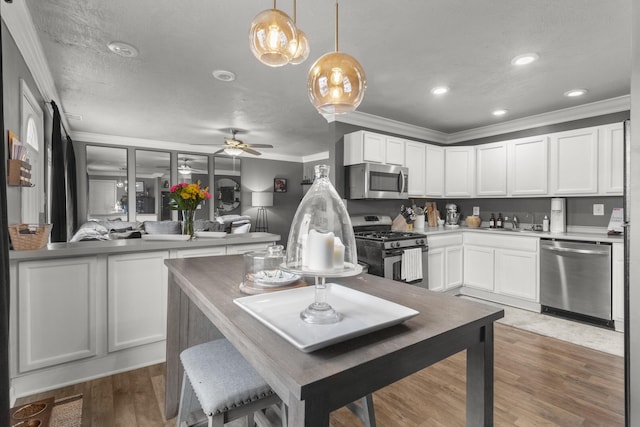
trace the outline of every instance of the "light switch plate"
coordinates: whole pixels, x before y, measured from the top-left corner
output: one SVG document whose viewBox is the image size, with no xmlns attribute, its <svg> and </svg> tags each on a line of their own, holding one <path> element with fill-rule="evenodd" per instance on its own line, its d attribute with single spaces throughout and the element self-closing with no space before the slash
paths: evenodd
<svg viewBox="0 0 640 427">
<path fill-rule="evenodd" d="M 593 204 L 593 215 L 596 216 L 603 216 L 604 214 L 604 204 Z"/>
<path fill-rule="evenodd" d="M 474 206 L 473 209 L 473 216 L 479 216 L 479 208 L 478 206 Z"/>
</svg>

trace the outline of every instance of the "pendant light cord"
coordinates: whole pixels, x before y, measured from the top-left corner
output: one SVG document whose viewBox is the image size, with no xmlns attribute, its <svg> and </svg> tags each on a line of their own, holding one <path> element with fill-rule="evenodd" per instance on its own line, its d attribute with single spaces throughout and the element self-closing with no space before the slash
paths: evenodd
<svg viewBox="0 0 640 427">
<path fill-rule="evenodd" d="M 273 9 L 277 9 L 276 5 L 276 1 L 278 0 L 274 0 L 273 5 Z"/>
<path fill-rule="evenodd" d="M 293 19 L 294 25 L 297 25 L 297 13 L 296 0 L 294 0 L 293 3 Z"/>
<path fill-rule="evenodd" d="M 335 50 L 337 53 L 339 49 L 338 46 L 338 1 L 336 0 L 335 11 Z"/>
</svg>

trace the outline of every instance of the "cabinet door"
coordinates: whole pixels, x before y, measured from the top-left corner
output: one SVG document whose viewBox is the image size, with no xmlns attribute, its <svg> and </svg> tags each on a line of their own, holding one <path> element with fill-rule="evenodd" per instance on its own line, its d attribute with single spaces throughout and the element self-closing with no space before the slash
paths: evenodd
<svg viewBox="0 0 640 427">
<path fill-rule="evenodd" d="M 623 329 L 624 323 L 624 245 L 621 243 L 614 243 L 612 246 L 612 315 L 617 330 Z"/>
<path fill-rule="evenodd" d="M 586 128 L 551 135 L 551 172 L 552 193 L 556 195 L 596 194 L 598 190 L 598 128 Z"/>
<path fill-rule="evenodd" d="M 89 357 L 96 356 L 96 338 L 98 334 L 98 310 L 96 294 L 100 275 L 96 256 L 71 259 L 21 262 L 18 269 L 18 351 L 19 371 L 23 372 Z"/>
<path fill-rule="evenodd" d="M 432 197 L 443 197 L 444 193 L 444 171 L 445 163 L 444 148 L 442 147 L 426 144 L 426 170 L 425 195 Z"/>
<path fill-rule="evenodd" d="M 445 264 L 445 252 L 444 248 L 438 248 L 436 249 L 429 249 L 428 256 L 428 286 L 430 290 L 437 291 L 443 291 L 445 288 L 444 284 L 446 275 Z"/>
<path fill-rule="evenodd" d="M 386 154 L 385 159 L 387 164 L 402 166 L 407 166 L 405 163 L 405 140 L 397 138 L 391 137 L 386 137 Z"/>
<path fill-rule="evenodd" d="M 497 249 L 495 253 L 495 291 L 501 294 L 537 302 L 539 301 L 538 284 L 538 257 L 537 253 Z"/>
<path fill-rule="evenodd" d="M 168 251 L 157 251 L 108 256 L 108 350 L 111 352 L 166 339 L 167 288 L 168 273 L 164 261 L 168 257 Z"/>
<path fill-rule="evenodd" d="M 464 245 L 464 285 L 490 291 L 494 291 L 494 250 L 490 248 Z"/>
<path fill-rule="evenodd" d="M 603 126 L 600 131 L 600 193 L 604 195 L 623 195 L 624 153 L 624 132 L 622 123 L 617 123 L 607 126 Z"/>
<path fill-rule="evenodd" d="M 507 196 L 507 147 L 505 143 L 496 143 L 494 144 L 486 144 L 476 147 L 476 196 Z"/>
<path fill-rule="evenodd" d="M 446 273 L 445 280 L 445 288 L 449 289 L 462 286 L 463 282 L 463 246 L 455 246 L 445 248 L 445 258 L 446 262 L 445 269 Z"/>
<path fill-rule="evenodd" d="M 366 162 L 385 163 L 385 155 L 386 143 L 384 135 L 366 132 L 365 131 L 363 138 L 363 161 Z"/>
<path fill-rule="evenodd" d="M 175 254 L 175 258 L 186 258 L 208 256 L 219 256 L 226 255 L 226 246 L 216 246 L 214 247 L 209 247 L 193 249 L 177 250 Z"/>
<path fill-rule="evenodd" d="M 445 147 L 445 197 L 469 197 L 473 196 L 474 190 L 475 165 L 474 152 L 474 147 Z"/>
<path fill-rule="evenodd" d="M 535 137 L 521 139 L 508 142 L 508 183 L 509 195 L 516 196 L 548 195 L 548 137 L 543 135 Z"/>
<path fill-rule="evenodd" d="M 405 165 L 409 168 L 408 191 L 408 196 L 424 196 L 426 192 L 425 185 L 426 149 L 426 145 L 421 143 L 413 142 L 406 142 L 406 152 Z"/>
</svg>

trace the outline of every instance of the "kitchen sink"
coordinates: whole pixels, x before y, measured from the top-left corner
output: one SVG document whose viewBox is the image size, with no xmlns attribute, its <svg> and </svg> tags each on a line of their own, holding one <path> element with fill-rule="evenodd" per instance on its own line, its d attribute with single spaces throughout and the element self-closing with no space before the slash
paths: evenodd
<svg viewBox="0 0 640 427">
<path fill-rule="evenodd" d="M 492 228 L 484 227 L 481 229 L 497 232 L 541 232 L 541 230 L 536 230 L 528 228 L 527 229 L 523 228 L 522 229 L 506 228 Z"/>
</svg>

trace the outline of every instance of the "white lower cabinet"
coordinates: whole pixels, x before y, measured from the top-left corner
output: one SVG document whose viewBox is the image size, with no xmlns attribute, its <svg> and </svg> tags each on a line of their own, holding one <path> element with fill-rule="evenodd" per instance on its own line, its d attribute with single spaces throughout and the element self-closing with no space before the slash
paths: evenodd
<svg viewBox="0 0 640 427">
<path fill-rule="evenodd" d="M 219 246 L 217 247 L 209 247 L 193 249 L 188 249 L 176 250 L 174 254 L 172 254 L 172 258 L 186 258 L 208 256 L 219 256 L 226 255 L 226 246 Z"/>
<path fill-rule="evenodd" d="M 624 330 L 624 243 L 613 243 L 612 248 L 612 317 L 615 323 L 615 329 L 619 331 Z"/>
<path fill-rule="evenodd" d="M 168 271 L 163 261 L 169 257 L 169 251 L 157 251 L 108 256 L 108 350 L 111 352 L 163 340 L 166 338 L 167 288 Z"/>
<path fill-rule="evenodd" d="M 538 301 L 538 255 L 534 252 L 499 249 L 495 251 L 495 292 L 501 294 L 527 300 L 534 301 Z"/>
<path fill-rule="evenodd" d="M 464 245 L 464 285 L 492 292 L 494 289 L 494 249 L 487 247 Z"/>
<path fill-rule="evenodd" d="M 495 295 L 498 302 L 509 302 L 504 297 L 517 300 L 530 307 L 539 301 L 539 239 L 535 237 L 517 236 L 502 233 L 489 235 L 482 232 L 474 233 L 470 232 L 464 234 L 464 286 L 489 292 L 484 296 Z"/>
<path fill-rule="evenodd" d="M 458 287 L 462 285 L 463 266 L 462 234 L 448 234 L 440 236 L 428 236 L 428 243 L 429 246 L 428 259 L 429 290 L 442 291 Z"/>
<path fill-rule="evenodd" d="M 245 244 L 239 245 L 227 246 L 226 253 L 228 255 L 240 254 L 244 254 L 248 252 L 257 251 L 264 251 L 267 247 L 272 245 L 274 243 L 255 243 L 253 244 Z"/>
<path fill-rule="evenodd" d="M 18 313 L 17 331 L 18 343 L 18 371 L 22 373 L 36 369 L 92 357 L 97 355 L 96 337 L 99 333 L 98 287 L 104 287 L 104 283 L 100 279 L 97 257 L 81 257 L 72 259 L 20 262 L 18 269 L 17 309 Z"/>
</svg>

